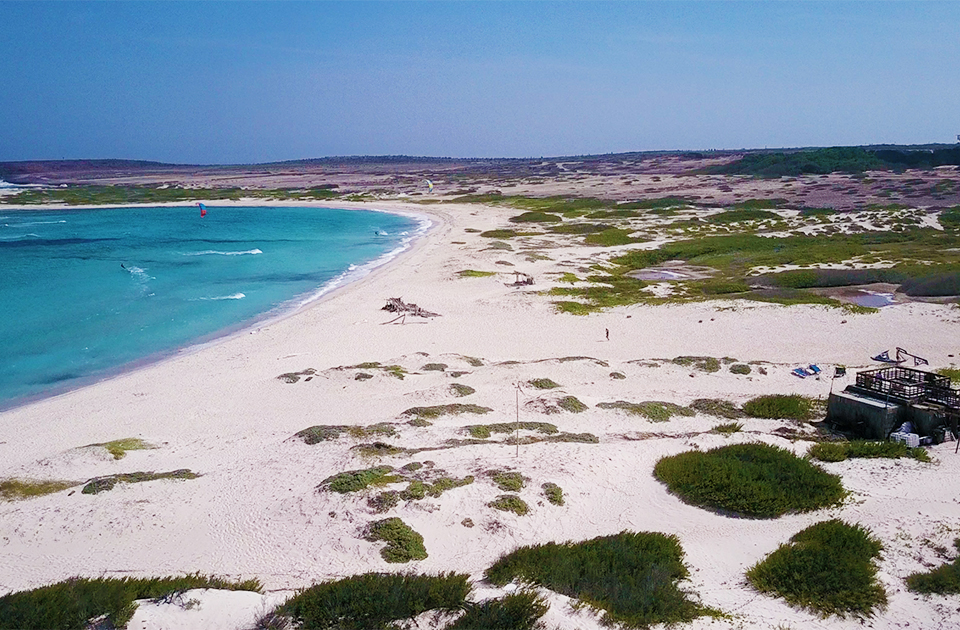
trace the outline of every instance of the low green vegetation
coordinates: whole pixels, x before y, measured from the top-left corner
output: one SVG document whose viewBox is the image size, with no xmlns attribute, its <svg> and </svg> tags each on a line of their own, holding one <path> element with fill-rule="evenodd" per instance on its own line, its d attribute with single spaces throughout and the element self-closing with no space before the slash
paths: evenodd
<svg viewBox="0 0 960 630">
<path fill-rule="evenodd" d="M 510 218 L 509 221 L 516 223 L 560 223 L 563 219 L 556 215 L 543 212 L 527 212 Z"/>
<path fill-rule="evenodd" d="M 743 411 L 730 401 L 721 399 L 696 399 L 690 404 L 690 408 L 697 412 L 712 416 L 730 419 L 738 419 L 745 416 Z"/>
<path fill-rule="evenodd" d="M 396 435 L 396 430 L 394 426 L 388 423 L 378 423 L 373 425 L 362 426 L 332 425 L 316 425 L 297 432 L 294 437 L 301 439 L 305 444 L 312 445 L 324 441 L 335 440 L 345 433 L 356 439 L 375 437 L 388 437 Z"/>
<path fill-rule="evenodd" d="M 960 594 L 960 558 L 955 558 L 954 560 L 926 572 L 920 572 L 909 575 L 906 579 L 907 588 L 915 593 L 945 595 Z M 960 537 L 954 540 L 954 547 L 960 552 Z"/>
<path fill-rule="evenodd" d="M 552 482 L 548 482 L 541 485 L 541 487 L 545 496 L 550 503 L 554 505 L 560 506 L 564 505 L 564 500 L 562 488 L 558 485 Z"/>
<path fill-rule="evenodd" d="M 690 451 L 658 460 L 653 474 L 684 502 L 734 516 L 773 518 L 789 513 L 806 512 L 836 505 L 846 496 L 838 476 L 827 473 L 820 468 L 784 449 L 760 443 L 722 446 L 705 452 Z"/>
<path fill-rule="evenodd" d="M 448 367 L 448 365 L 443 363 L 427 363 L 421 367 L 421 371 L 437 371 L 444 372 Z"/>
<path fill-rule="evenodd" d="M 597 408 L 606 409 L 618 409 L 633 415 L 639 415 L 653 422 L 662 422 L 669 421 L 674 415 L 685 416 L 695 416 L 694 410 L 673 403 L 658 401 L 646 401 L 638 403 L 623 401 L 597 403 Z"/>
<path fill-rule="evenodd" d="M 157 473 L 153 472 L 137 472 L 116 474 L 92 479 L 85 484 L 81 492 L 85 494 L 97 494 L 111 490 L 119 483 L 138 483 L 166 479 L 174 479 L 185 480 L 198 478 L 200 475 L 187 469 L 179 469 L 173 471 Z"/>
<path fill-rule="evenodd" d="M 946 229 L 956 230 L 960 229 L 960 205 L 943 210 L 939 215 L 938 219 L 942 227 Z"/>
<path fill-rule="evenodd" d="M 492 433 L 511 433 L 518 429 L 529 431 L 534 431 L 545 434 L 558 434 L 558 429 L 554 424 L 539 422 L 521 422 L 519 423 L 498 423 L 486 425 L 471 425 L 464 427 L 472 437 L 482 439 L 490 438 Z"/>
<path fill-rule="evenodd" d="M 771 178 L 809 174 L 827 174 L 835 172 L 856 173 L 884 168 L 886 164 L 872 152 L 854 147 L 837 147 L 831 148 L 790 152 L 748 153 L 739 160 L 726 164 L 707 168 L 706 172 L 713 174 L 748 175 Z"/>
<path fill-rule="evenodd" d="M 714 357 L 704 356 L 680 356 L 673 359 L 671 362 L 677 365 L 690 368 L 709 373 L 718 372 L 721 368 L 720 360 Z"/>
<path fill-rule="evenodd" d="M 598 232 L 587 234 L 584 239 L 585 244 L 608 247 L 636 243 L 645 242 L 647 239 L 632 237 L 631 234 L 636 230 L 617 228 L 611 228 Z"/>
<path fill-rule="evenodd" d="M 960 384 L 960 369 L 952 366 L 949 368 L 942 368 L 937 370 L 936 373 L 943 376 L 950 378 L 954 386 Z"/>
<path fill-rule="evenodd" d="M 486 473 L 491 479 L 501 490 L 509 492 L 518 492 L 524 487 L 526 480 L 521 473 L 514 471 L 507 471 L 493 470 Z"/>
<path fill-rule="evenodd" d="M 455 403 L 451 404 L 422 407 L 414 407 L 403 411 L 401 415 L 408 416 L 412 416 L 424 419 L 435 419 L 445 415 L 460 415 L 465 413 L 478 414 L 485 414 L 494 411 L 490 408 L 474 404 L 468 404 Z"/>
<path fill-rule="evenodd" d="M 525 232 L 509 229 L 497 229 L 493 230 L 485 231 L 480 234 L 481 237 L 495 239 L 506 239 L 524 236 L 534 236 L 540 234 L 537 232 Z"/>
<path fill-rule="evenodd" d="M 746 375 L 750 374 L 752 370 L 750 366 L 746 364 L 738 363 L 730 365 L 729 370 L 731 373 L 741 375 Z"/>
<path fill-rule="evenodd" d="M 298 372 L 291 372 L 280 374 L 276 378 L 281 381 L 289 384 L 293 384 L 299 382 L 301 378 L 306 377 L 307 380 L 311 379 L 316 373 L 316 370 L 312 368 L 308 368 Z"/>
<path fill-rule="evenodd" d="M 0 481 L 0 500 L 11 501 L 25 499 L 47 495 L 79 485 L 78 482 L 62 480 L 42 480 L 6 479 Z"/>
<path fill-rule="evenodd" d="M 729 436 L 735 433 L 742 431 L 743 427 L 742 423 L 732 422 L 714 426 L 711 430 L 712 433 L 717 433 Z"/>
<path fill-rule="evenodd" d="M 549 607 L 545 600 L 536 593 L 529 590 L 507 595 L 500 599 L 490 599 L 477 604 L 465 602 L 466 613 L 451 625 L 447 626 L 445 630 L 492 630 L 496 629 L 513 630 L 536 630 L 540 628 L 539 620 L 547 611 Z"/>
<path fill-rule="evenodd" d="M 711 216 L 707 218 L 707 223 L 722 224 L 726 224 L 738 222 L 768 220 L 777 220 L 781 217 L 775 213 L 767 210 L 742 208 L 722 212 Z"/>
<path fill-rule="evenodd" d="M 748 581 L 760 592 L 779 596 L 794 606 L 808 609 L 825 617 L 832 615 L 844 616 L 871 617 L 876 610 L 885 606 L 887 599 L 883 588 L 876 578 L 876 563 L 883 545 L 865 528 L 834 519 L 815 524 L 795 534 L 788 544 L 783 545 L 747 572 Z"/>
<path fill-rule="evenodd" d="M 476 389 L 470 386 L 458 383 L 451 383 L 450 388 L 451 394 L 457 397 L 463 397 L 468 396 L 475 393 Z"/>
<path fill-rule="evenodd" d="M 91 444 L 90 447 L 103 447 L 117 460 L 124 458 L 129 450 L 140 450 L 155 449 L 157 447 L 139 438 L 124 438 L 104 443 Z"/>
<path fill-rule="evenodd" d="M 366 539 L 372 541 L 384 541 L 388 545 L 381 550 L 381 555 L 388 563 L 403 563 L 427 558 L 428 554 L 425 548 L 423 536 L 413 530 L 400 519 L 394 517 L 377 521 L 370 524 L 366 533 Z"/>
<path fill-rule="evenodd" d="M 481 271 L 468 269 L 459 271 L 457 275 L 462 278 L 473 278 L 488 277 L 495 276 L 497 272 L 485 271 Z"/>
<path fill-rule="evenodd" d="M 425 575 L 368 573 L 334 581 L 324 582 L 303 590 L 278 608 L 279 612 L 292 618 L 297 627 L 307 630 L 364 630 L 393 627 L 396 622 L 411 620 L 422 613 L 433 610 L 456 611 L 463 606 L 471 588 L 468 575 L 450 573 L 433 576 Z"/>
<path fill-rule="evenodd" d="M 21 630 L 88 630 L 92 619 L 104 616 L 111 627 L 124 628 L 135 612 L 137 599 L 159 599 L 191 589 L 204 588 L 261 592 L 262 586 L 257 579 L 236 582 L 198 574 L 179 577 L 151 578 L 92 578 L 76 577 L 54 584 L 30 590 L 11 593 L 0 597 L 0 629 Z"/>
<path fill-rule="evenodd" d="M 383 442 L 369 443 L 359 444 L 349 449 L 364 458 L 372 458 L 392 456 L 406 454 L 408 450 Z"/>
<path fill-rule="evenodd" d="M 930 457 L 926 450 L 920 447 L 912 448 L 901 442 L 886 442 L 858 441 L 845 442 L 822 442 L 813 445 L 808 453 L 810 457 L 827 462 L 837 462 L 852 458 L 884 458 L 895 459 L 907 457 L 916 459 L 922 462 L 931 462 Z"/>
<path fill-rule="evenodd" d="M 548 378 L 539 378 L 537 379 L 533 379 L 527 382 L 530 386 L 540 390 L 558 388 L 561 386 L 560 385 Z"/>
<path fill-rule="evenodd" d="M 568 395 L 557 400 L 557 406 L 566 411 L 573 413 L 581 413 L 587 410 L 588 406 L 572 395 Z"/>
<path fill-rule="evenodd" d="M 322 200 L 340 197 L 340 193 L 325 187 L 302 189 L 243 189 L 234 187 L 226 188 L 188 188 L 141 185 L 137 186 L 123 185 L 75 185 L 66 187 L 23 191 L 17 194 L 3 196 L 0 203 L 29 205 L 42 204 L 91 205 L 184 202 L 194 201 L 235 200 L 246 198 L 288 200 Z"/>
<path fill-rule="evenodd" d="M 808 420 L 814 417 L 815 413 L 814 400 L 800 395 L 766 395 L 751 399 L 743 405 L 743 410 L 746 415 L 757 418 L 772 419 Z"/>
<path fill-rule="evenodd" d="M 520 516 L 526 515 L 529 511 L 529 505 L 518 496 L 510 494 L 499 495 L 494 501 L 488 503 L 488 506 L 501 511 L 507 511 L 512 512 Z"/>
<path fill-rule="evenodd" d="M 362 490 L 372 485 L 382 485 L 399 481 L 399 477 L 392 474 L 394 470 L 391 466 L 378 466 L 366 469 L 341 472 L 324 479 L 318 487 L 318 490 L 329 491 L 343 494 Z"/>
<path fill-rule="evenodd" d="M 691 600 L 690 595 L 679 588 L 678 583 L 690 575 L 683 561 L 683 551 L 676 536 L 646 532 L 637 533 L 625 531 L 619 534 L 596 538 L 582 542 L 549 543 L 521 548 L 502 557 L 484 572 L 487 580 L 500 586 L 515 580 L 537 585 L 580 600 L 588 605 L 604 611 L 603 624 L 620 624 L 629 628 L 646 628 L 652 625 L 688 622 L 697 617 L 714 613 Z"/>
</svg>

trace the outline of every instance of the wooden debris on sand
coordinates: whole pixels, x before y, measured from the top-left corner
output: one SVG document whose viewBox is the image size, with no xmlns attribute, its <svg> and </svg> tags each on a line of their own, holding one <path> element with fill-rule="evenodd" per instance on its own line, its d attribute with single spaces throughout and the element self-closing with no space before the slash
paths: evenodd
<svg viewBox="0 0 960 630">
<path fill-rule="evenodd" d="M 517 287 L 534 285 L 534 279 L 532 275 L 528 274 L 522 272 L 514 271 L 515 277 L 515 282 L 507 285 L 508 286 Z"/>
<path fill-rule="evenodd" d="M 426 318 L 440 316 L 439 314 L 427 311 L 413 303 L 404 303 L 401 298 L 389 298 L 385 306 L 380 309 L 399 314 L 398 317 L 385 323 L 391 323 L 401 319 L 405 320 L 405 317 L 408 315 Z"/>
</svg>

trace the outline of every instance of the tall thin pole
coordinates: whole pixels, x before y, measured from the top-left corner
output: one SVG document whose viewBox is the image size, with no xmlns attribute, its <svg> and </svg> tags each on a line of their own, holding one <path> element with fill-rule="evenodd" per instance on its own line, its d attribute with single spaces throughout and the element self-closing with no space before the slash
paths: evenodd
<svg viewBox="0 0 960 630">
<path fill-rule="evenodd" d="M 519 397 L 520 387 L 518 382 L 516 389 L 516 457 L 519 458 L 519 447 L 520 443 L 519 432 L 520 428 L 519 413 Z"/>
</svg>

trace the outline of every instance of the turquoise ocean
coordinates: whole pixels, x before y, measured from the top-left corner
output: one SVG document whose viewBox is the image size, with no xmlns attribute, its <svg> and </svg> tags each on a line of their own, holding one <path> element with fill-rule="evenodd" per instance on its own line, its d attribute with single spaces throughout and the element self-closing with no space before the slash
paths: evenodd
<svg viewBox="0 0 960 630">
<path fill-rule="evenodd" d="M 0 210 L 0 408 L 6 408 L 84 384 L 136 365 L 292 311 L 398 255 L 429 223 L 421 218 L 369 211 L 296 207 L 208 207 L 205 218 L 196 206 L 24 211 Z"/>
</svg>

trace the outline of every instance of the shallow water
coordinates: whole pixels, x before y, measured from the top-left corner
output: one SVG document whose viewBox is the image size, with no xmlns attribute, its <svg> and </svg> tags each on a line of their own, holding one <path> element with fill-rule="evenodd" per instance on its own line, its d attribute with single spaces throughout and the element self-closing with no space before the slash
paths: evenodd
<svg viewBox="0 0 960 630">
<path fill-rule="evenodd" d="M 208 216 L 201 218 L 196 207 L 32 211 L 0 210 L 0 354 L 0 408 L 15 404 L 23 397 L 58 391 L 139 360 L 208 339 L 310 300 L 359 272 L 362 265 L 397 254 L 420 226 L 414 219 L 387 213 L 319 208 L 208 207 Z"/>
<path fill-rule="evenodd" d="M 876 293 L 862 290 L 848 297 L 855 304 L 866 307 L 881 308 L 895 303 L 894 294 L 890 293 Z"/>
</svg>

